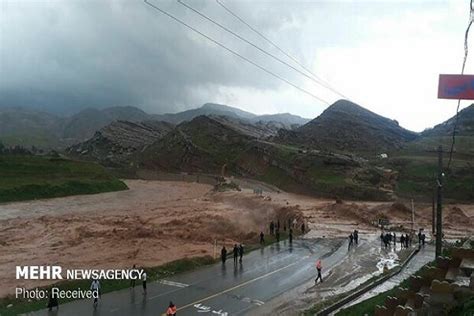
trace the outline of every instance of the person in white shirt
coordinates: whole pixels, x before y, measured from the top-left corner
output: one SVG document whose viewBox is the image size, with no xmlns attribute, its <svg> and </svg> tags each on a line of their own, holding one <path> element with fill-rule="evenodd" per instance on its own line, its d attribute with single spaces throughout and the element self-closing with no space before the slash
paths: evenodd
<svg viewBox="0 0 474 316">
<path fill-rule="evenodd" d="M 98 303 L 98 298 L 100 295 L 100 284 L 99 280 L 95 279 L 91 282 L 90 290 L 95 291 L 98 293 L 94 295 L 94 307 L 96 307 Z"/>
</svg>

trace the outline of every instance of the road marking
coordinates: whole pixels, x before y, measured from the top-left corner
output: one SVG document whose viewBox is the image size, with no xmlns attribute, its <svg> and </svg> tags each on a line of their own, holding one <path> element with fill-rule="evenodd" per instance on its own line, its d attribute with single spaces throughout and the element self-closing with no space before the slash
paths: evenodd
<svg viewBox="0 0 474 316">
<path fill-rule="evenodd" d="M 179 311 L 195 305 L 209 300 L 221 295 L 229 292 L 244 286 L 252 283 L 269 276 L 279 272 L 285 269 L 297 264 L 301 261 L 305 260 L 310 257 L 309 256 L 305 256 L 299 260 L 292 263 L 288 265 L 268 273 L 260 276 L 256 278 L 246 281 L 235 286 L 214 294 L 183 306 L 177 309 L 177 311 Z M 163 313 L 162 316 L 166 316 L 166 313 Z"/>
<path fill-rule="evenodd" d="M 262 301 L 258 300 L 253 300 L 252 302 L 256 305 L 260 306 L 266 304 Z"/>
<path fill-rule="evenodd" d="M 158 283 L 166 285 L 173 286 L 181 288 L 184 288 L 190 286 L 187 284 L 171 281 L 165 280 L 160 280 Z"/>
</svg>

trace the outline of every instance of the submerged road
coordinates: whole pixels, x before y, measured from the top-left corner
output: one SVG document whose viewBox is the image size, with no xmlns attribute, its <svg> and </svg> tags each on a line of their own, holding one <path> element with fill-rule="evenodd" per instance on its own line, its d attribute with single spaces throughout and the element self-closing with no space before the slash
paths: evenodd
<svg viewBox="0 0 474 316">
<path fill-rule="evenodd" d="M 127 289 L 102 295 L 97 308 L 93 308 L 92 300 L 81 300 L 61 305 L 58 311 L 49 312 L 45 310 L 27 314 L 31 315 L 104 315 L 108 316 L 129 315 L 160 315 L 164 313 L 170 301 L 174 302 L 178 309 L 178 315 L 243 315 L 250 311 L 256 311 L 268 301 L 286 292 L 315 278 L 315 260 L 323 258 L 324 267 L 331 267 L 344 258 L 347 254 L 346 246 L 341 246 L 341 241 L 328 239 L 316 240 L 302 240 L 294 240 L 292 245 L 285 241 L 252 252 L 244 256 L 243 263 L 234 264 L 233 259 L 228 259 L 224 266 L 220 263 L 191 272 L 177 275 L 166 279 L 148 283 L 148 295 L 142 295 L 141 282 L 137 282 L 135 289 Z"/>
</svg>

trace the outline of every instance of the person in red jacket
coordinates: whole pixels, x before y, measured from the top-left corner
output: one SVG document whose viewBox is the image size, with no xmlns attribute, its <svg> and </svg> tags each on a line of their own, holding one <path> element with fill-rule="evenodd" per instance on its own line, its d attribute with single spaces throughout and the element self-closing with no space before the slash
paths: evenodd
<svg viewBox="0 0 474 316">
<path fill-rule="evenodd" d="M 322 277 L 322 264 L 321 260 L 318 259 L 316 263 L 316 267 L 318 274 L 316 279 L 315 280 L 315 284 L 317 283 L 318 279 L 322 282 L 321 283 L 323 282 Z"/>
<path fill-rule="evenodd" d="M 176 316 L 177 309 L 175 305 L 174 306 L 173 302 L 170 302 L 167 310 L 166 313 L 167 316 Z"/>
</svg>

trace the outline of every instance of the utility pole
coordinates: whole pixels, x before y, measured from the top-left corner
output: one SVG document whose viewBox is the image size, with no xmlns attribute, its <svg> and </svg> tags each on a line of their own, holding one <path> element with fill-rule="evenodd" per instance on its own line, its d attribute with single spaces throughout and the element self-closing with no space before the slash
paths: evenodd
<svg viewBox="0 0 474 316">
<path fill-rule="evenodd" d="M 436 206 L 435 208 L 436 202 L 436 188 L 438 186 L 435 186 L 434 188 L 433 186 L 432 199 L 432 236 L 435 236 L 436 230 Z M 434 173 L 433 178 L 434 181 L 436 178 Z"/>
<path fill-rule="evenodd" d="M 442 147 L 441 144 L 438 148 L 438 167 L 437 190 L 437 202 L 436 225 L 436 258 L 441 257 L 442 249 L 442 207 L 443 179 L 444 175 L 442 169 L 443 165 L 442 164 L 443 154 Z"/>
</svg>

